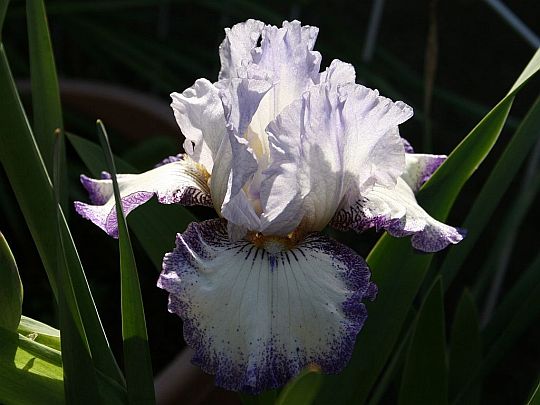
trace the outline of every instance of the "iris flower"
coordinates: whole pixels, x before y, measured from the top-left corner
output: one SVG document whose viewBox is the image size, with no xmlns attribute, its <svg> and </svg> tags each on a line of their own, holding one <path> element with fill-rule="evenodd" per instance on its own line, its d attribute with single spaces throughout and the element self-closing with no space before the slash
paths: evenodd
<svg viewBox="0 0 540 405">
<path fill-rule="evenodd" d="M 321 73 L 321 54 L 313 50 L 318 28 L 285 21 L 280 29 L 252 19 L 225 30 L 227 35 L 219 48 L 221 67 L 217 82 L 200 79 L 182 93 L 172 93 L 172 108 L 184 138 L 185 153 L 167 160 L 147 173 L 117 175 L 126 214 L 156 195 L 159 203 L 213 206 L 220 218 L 190 224 L 185 232 L 177 235 L 175 250 L 165 255 L 158 286 L 169 292 L 169 310 L 183 318 L 184 339 L 195 351 L 193 362 L 215 377 L 217 386 L 254 393 L 281 386 L 307 365 L 316 365 L 324 373 L 338 373 L 347 365 L 357 336 L 368 316 L 363 301 L 374 299 L 377 291 L 365 262 L 355 251 L 320 233 L 328 225 L 343 230 L 384 229 L 395 237 L 411 236 L 413 248 L 432 253 L 463 240 L 459 230 L 435 220 L 418 205 L 414 194 L 446 158 L 440 155 L 415 154 L 399 134 L 398 126 L 413 115 L 412 108 L 402 102 L 394 102 L 355 82 L 355 70 L 350 64 L 335 60 Z M 75 202 L 77 212 L 116 238 L 118 230 L 111 179 L 105 172 L 103 179 L 80 178 L 90 195 L 91 204 Z"/>
</svg>

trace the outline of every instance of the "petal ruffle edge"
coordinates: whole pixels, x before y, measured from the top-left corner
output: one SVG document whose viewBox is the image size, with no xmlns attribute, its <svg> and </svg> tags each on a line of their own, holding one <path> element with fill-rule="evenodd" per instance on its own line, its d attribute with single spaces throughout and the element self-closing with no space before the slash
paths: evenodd
<svg viewBox="0 0 540 405">
<path fill-rule="evenodd" d="M 211 198 L 206 179 L 207 175 L 201 167 L 188 157 L 184 156 L 181 159 L 161 165 L 149 171 L 139 174 L 118 174 L 117 176 L 124 212 L 126 216 L 133 210 L 157 195 L 159 203 L 168 204 L 178 203 L 184 205 L 197 205 L 212 206 Z M 109 174 L 104 172 L 101 179 L 93 179 L 81 174 L 81 182 L 88 192 L 92 204 L 88 204 L 78 201 L 74 203 L 76 211 L 83 217 L 91 221 L 112 237 L 118 238 L 118 227 L 112 181 Z"/>
<path fill-rule="evenodd" d="M 193 362 L 207 372 L 215 375 L 217 385 L 232 390 L 241 390 L 254 394 L 283 385 L 308 365 L 317 364 L 324 373 L 338 373 L 345 367 L 351 355 L 356 337 L 368 315 L 362 300 L 375 298 L 377 288 L 369 280 L 370 274 L 365 261 L 352 250 L 322 235 L 312 234 L 292 249 L 280 251 L 270 242 L 264 246 L 257 246 L 247 241 L 229 242 L 224 220 L 211 220 L 200 223 L 192 223 L 184 233 L 178 235 L 175 250 L 165 256 L 158 286 L 169 292 L 169 310 L 183 318 L 185 340 L 196 352 Z"/>
</svg>

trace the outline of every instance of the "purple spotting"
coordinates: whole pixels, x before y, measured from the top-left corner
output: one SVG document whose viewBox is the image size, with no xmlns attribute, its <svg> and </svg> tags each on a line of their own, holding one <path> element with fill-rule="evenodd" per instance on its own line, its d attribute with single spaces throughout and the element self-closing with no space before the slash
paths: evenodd
<svg viewBox="0 0 540 405">
<path fill-rule="evenodd" d="M 184 340 L 196 351 L 192 361 L 206 372 L 215 375 L 216 384 L 226 389 L 257 394 L 264 390 L 276 388 L 283 385 L 308 365 L 317 364 L 324 373 L 339 373 L 346 365 L 351 355 L 357 335 L 367 318 L 367 312 L 362 300 L 373 300 L 378 292 L 375 284 L 369 281 L 370 273 L 365 261 L 351 249 L 323 235 L 310 234 L 293 249 L 269 255 L 263 248 L 257 248 L 247 241 L 229 242 L 224 221 L 217 219 L 198 223 L 192 223 L 183 234 L 177 236 L 176 247 L 172 252 L 165 255 L 162 273 L 157 285 L 169 292 L 169 311 L 177 314 L 184 320 Z M 251 267 L 242 271 L 270 271 L 273 262 L 273 274 L 288 272 L 290 278 L 292 267 L 324 256 L 330 264 L 329 271 L 334 270 L 348 291 L 340 305 L 343 319 L 335 328 L 327 328 L 323 325 L 317 325 L 316 329 L 305 332 L 307 336 L 320 336 L 322 350 L 315 352 L 301 343 L 291 349 L 289 345 L 291 336 L 282 336 L 275 330 L 263 339 L 259 338 L 255 341 L 244 341 L 238 336 L 257 336 L 257 332 L 249 329 L 257 326 L 247 322 L 238 324 L 235 335 L 219 333 L 219 325 L 210 324 L 207 317 L 203 322 L 197 317 L 198 305 L 190 298 L 196 295 L 205 284 L 206 270 L 201 268 L 201 264 L 210 262 L 219 255 L 221 261 L 225 252 L 232 252 L 236 255 L 241 254 L 242 259 L 253 257 Z M 207 297 L 218 300 L 221 293 L 217 290 Z M 276 314 L 271 318 L 286 317 L 286 314 Z M 274 306 L 270 305 L 269 309 L 273 315 Z M 273 322 L 285 322 L 279 318 Z M 221 346 L 215 343 L 219 338 Z"/>
<path fill-rule="evenodd" d="M 75 200 L 74 204 L 76 212 L 86 219 L 88 219 L 107 233 L 110 237 L 118 238 L 118 225 L 115 205 L 110 206 L 104 205 L 89 205 Z M 135 193 L 122 197 L 122 202 L 124 213 L 126 216 L 132 211 L 152 198 L 154 194 L 153 192 L 135 192 Z M 89 194 L 93 204 L 100 204 L 93 199 L 92 198 L 92 194 Z"/>
</svg>

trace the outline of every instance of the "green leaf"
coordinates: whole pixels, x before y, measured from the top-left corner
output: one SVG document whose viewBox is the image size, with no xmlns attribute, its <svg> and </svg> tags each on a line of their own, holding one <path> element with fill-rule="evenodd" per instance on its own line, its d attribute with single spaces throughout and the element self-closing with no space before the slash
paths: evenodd
<svg viewBox="0 0 540 405">
<path fill-rule="evenodd" d="M 58 308 L 61 337 L 62 360 L 64 375 L 64 390 L 67 403 L 97 404 L 101 403 L 99 395 L 96 372 L 93 365 L 92 356 L 74 292 L 65 248 L 66 244 L 62 231 L 63 215 L 60 204 L 61 186 L 60 180 L 61 166 L 61 157 L 63 139 L 62 132 L 58 132 L 53 162 L 55 201 L 57 213 L 57 247 L 58 255 L 57 284 L 60 288 L 58 300 Z"/>
<path fill-rule="evenodd" d="M 0 141 L 1 161 L 39 253 L 57 301 L 60 297 L 58 293 L 56 274 L 59 264 L 57 253 L 57 238 L 50 235 L 58 226 L 57 210 L 50 179 L 45 168 L 19 97 L 11 74 L 3 45 L 0 44 L 0 123 Z M 122 385 L 123 379 L 107 341 L 79 258 L 64 217 L 60 219 L 65 252 L 75 297 L 77 301 L 69 304 L 78 307 L 81 314 L 89 343 L 92 350 L 92 357 L 96 368 Z"/>
<path fill-rule="evenodd" d="M 540 97 L 531 108 L 507 146 L 478 195 L 464 222 L 463 227 L 468 230 L 467 238 L 449 252 L 441 268 L 445 287 L 449 286 L 488 223 L 492 219 L 492 215 L 534 144 L 538 138 L 538 129 L 540 125 Z"/>
<path fill-rule="evenodd" d="M 60 352 L 30 339 L 15 332 L 0 328 L 0 403 L 11 404 L 64 404 L 62 364 Z"/>
<path fill-rule="evenodd" d="M 43 0 L 27 0 L 26 5 L 29 48 L 32 96 L 33 129 L 35 137 L 49 175 L 52 175 L 53 163 L 53 156 L 55 140 L 54 134 L 56 129 L 63 130 L 63 123 L 58 82 L 53 52 L 49 32 L 47 19 Z M 62 160 L 62 166 L 65 167 L 65 151 L 62 150 L 60 156 Z M 62 173 L 62 180 L 65 185 L 65 173 Z"/>
<path fill-rule="evenodd" d="M 484 330 L 483 335 L 487 346 L 491 346 L 503 332 L 507 325 L 511 323 L 516 314 L 519 312 L 520 308 L 524 308 L 524 302 L 534 296 L 534 291 L 540 287 L 540 252 L 536 257 L 528 268 L 511 288 L 497 308 L 493 317 Z M 536 322 L 533 312 L 529 319 L 530 324 Z"/>
<path fill-rule="evenodd" d="M 22 335 L 38 343 L 40 343 L 48 347 L 59 351 L 61 347 L 60 342 L 60 331 L 48 325 L 23 315 L 21 318 L 17 331 Z"/>
<path fill-rule="evenodd" d="M 527 405 L 540 405 L 540 382 L 539 382 L 531 397 L 527 403 Z"/>
<path fill-rule="evenodd" d="M 339 377 L 325 376 L 321 393 L 317 398 L 317 402 L 360 403 L 365 402 L 376 380 L 387 361 L 400 333 L 410 307 L 422 283 L 433 256 L 432 254 L 419 254 L 413 251 L 408 238 L 396 239 L 384 234 L 369 255 L 367 260 L 372 270 L 373 279 L 381 292 L 375 302 L 366 304 L 369 316 L 363 331 L 360 332 L 350 364 Z M 511 92 L 493 108 L 455 149 L 444 163 L 418 193 L 417 199 L 426 211 L 439 220 L 444 221 L 464 184 L 489 153 L 500 134 L 516 93 L 540 68 L 539 50 L 522 74 Z"/>
<path fill-rule="evenodd" d="M 310 368 L 309 367 L 287 384 L 281 392 L 275 403 L 277 405 L 310 405 L 314 400 L 322 380 L 322 376 L 319 370 Z"/>
<path fill-rule="evenodd" d="M 532 323 L 536 323 L 540 317 L 540 252 L 531 266 L 527 270 L 521 281 L 516 284 L 516 287 L 523 291 L 523 286 L 526 281 L 532 283 L 527 290 L 527 294 L 523 296 L 519 296 L 520 304 L 512 312 L 509 320 L 502 328 L 498 330 L 493 342 L 489 347 L 485 356 L 480 366 L 475 369 L 468 380 L 467 384 L 463 384 L 462 388 L 454 400 L 453 404 L 460 404 L 470 387 L 476 383 L 492 369 L 515 344 Z M 518 297 L 514 288 L 508 295 L 507 300 L 513 301 Z M 505 299 L 501 305 L 501 309 L 507 313 L 508 309 Z"/>
<path fill-rule="evenodd" d="M 176 234 L 184 231 L 188 224 L 197 219 L 185 208 L 177 204 L 167 206 L 151 201 L 129 215 L 129 223 L 135 235 L 158 270 L 160 270 L 164 254 L 173 248 Z M 75 135 L 67 133 L 67 137 L 84 163 L 89 169 L 92 176 L 97 177 L 107 166 L 100 148 L 97 144 Z M 115 165 L 121 173 L 138 173 L 139 171 L 120 158 L 115 157 Z"/>
<path fill-rule="evenodd" d="M 107 134 L 102 122 L 98 119 L 97 126 L 101 143 L 112 179 L 115 200 L 118 225 L 120 256 L 122 332 L 124 347 L 124 358 L 129 404 L 155 404 L 153 377 L 144 310 L 137 269 L 127 225 L 121 201 L 121 197 L 116 175 L 115 165 Z"/>
<path fill-rule="evenodd" d="M 20 321 L 22 312 L 23 292 L 23 288 L 17 266 L 8 244 L 1 232 L 0 233 L 0 322 L 0 326 L 8 330 L 15 331 Z"/>
<path fill-rule="evenodd" d="M 465 289 L 458 304 L 452 327 L 449 354 L 449 386 L 450 398 L 454 397 L 460 390 L 463 385 L 469 380 L 476 367 L 478 367 L 482 359 L 482 345 L 479 327 L 479 320 L 474 300 L 468 290 Z M 481 387 L 477 385 L 462 400 L 462 404 L 478 404 L 480 401 Z"/>
<path fill-rule="evenodd" d="M 3 22 L 4 24 L 5 16 L 7 11 L 8 3 L 9 5 L 9 0 L 0 0 L 0 41 L 2 37 Z"/>
<path fill-rule="evenodd" d="M 434 404 L 446 404 L 448 392 L 448 372 L 446 358 L 445 329 L 442 283 L 439 278 L 435 283 L 428 294 L 419 312 L 404 368 L 399 397 L 399 405 Z"/>
</svg>

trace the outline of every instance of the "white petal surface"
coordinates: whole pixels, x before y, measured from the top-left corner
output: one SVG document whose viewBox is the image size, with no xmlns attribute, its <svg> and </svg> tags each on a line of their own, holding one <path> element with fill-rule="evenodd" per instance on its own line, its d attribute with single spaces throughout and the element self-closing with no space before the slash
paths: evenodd
<svg viewBox="0 0 540 405">
<path fill-rule="evenodd" d="M 279 251 L 270 243 L 264 248 L 245 241 L 230 243 L 223 224 L 219 219 L 189 225 L 184 234 L 178 235 L 176 249 L 165 256 L 162 273 L 157 285 L 169 292 L 169 310 L 183 317 L 185 341 L 197 351 L 192 361 L 207 372 L 216 375 L 216 384 L 227 389 L 256 393 L 282 385 L 309 364 L 317 364 L 326 373 L 337 373 L 344 367 L 350 357 L 356 336 L 367 316 L 362 299 L 374 299 L 376 288 L 369 280 L 369 272 L 364 261 L 350 249 L 323 236 L 311 235 L 291 250 Z"/>
<path fill-rule="evenodd" d="M 357 201 L 348 208 L 340 210 L 332 222 L 333 227 L 343 230 L 352 229 L 358 231 L 363 231 L 369 228 L 385 229 L 393 236 L 400 237 L 412 235 L 411 241 L 414 248 L 426 252 L 435 252 L 443 249 L 450 244 L 455 244 L 461 241 L 464 236 L 463 231 L 447 225 L 433 218 L 418 205 L 412 190 L 405 180 L 399 178 L 395 188 L 388 188 L 376 186 L 361 199 Z"/>
<path fill-rule="evenodd" d="M 118 174 L 117 178 L 125 216 L 129 214 L 132 210 L 148 201 L 155 195 L 160 203 L 167 204 L 177 203 L 185 205 L 212 205 L 208 187 L 204 173 L 198 165 L 186 156 L 183 159 L 159 166 L 149 171 L 139 174 Z M 118 226 L 113 191 L 112 181 L 106 173 L 103 179 L 91 179 L 81 174 L 81 182 L 87 190 L 92 204 L 75 201 L 75 208 L 78 213 L 98 226 L 111 236 L 118 237 Z"/>
<path fill-rule="evenodd" d="M 245 22 L 239 23 L 230 28 L 225 29 L 226 36 L 219 48 L 221 68 L 218 78 L 222 80 L 230 79 L 239 77 L 237 70 L 248 62 L 252 61 L 252 52 L 255 47 L 264 27 L 264 23 L 260 21 L 250 19 Z"/>
<path fill-rule="evenodd" d="M 184 150 L 195 161 L 203 165 L 209 173 L 212 173 L 213 166 L 216 154 L 226 133 L 225 121 L 223 108 L 218 89 L 212 83 L 205 79 L 198 79 L 193 86 L 180 93 L 171 93 L 172 102 L 171 106 L 178 124 L 186 139 L 184 143 Z"/>
<path fill-rule="evenodd" d="M 320 230 L 326 226 L 345 199 L 355 200 L 359 194 L 377 184 L 392 187 L 405 167 L 404 147 L 396 127 L 412 115 L 412 109 L 403 103 L 395 103 L 374 91 L 359 85 L 349 84 L 337 86 L 330 82 L 312 87 L 301 99 L 294 102 L 281 113 L 268 127 L 272 161 L 261 188 L 261 201 L 263 208 L 261 229 L 264 233 L 286 235 L 301 221 L 306 230 Z"/>
<path fill-rule="evenodd" d="M 401 176 L 410 187 L 416 193 L 420 188 L 431 176 L 444 161 L 448 158 L 444 155 L 417 154 L 411 153 L 406 153 L 406 170 Z"/>
</svg>

